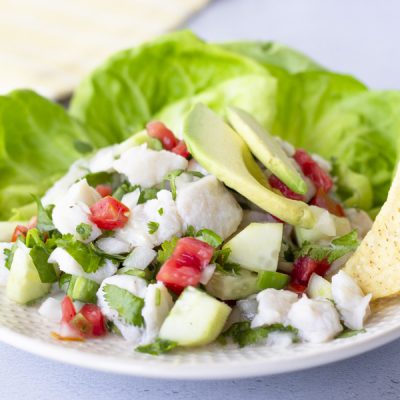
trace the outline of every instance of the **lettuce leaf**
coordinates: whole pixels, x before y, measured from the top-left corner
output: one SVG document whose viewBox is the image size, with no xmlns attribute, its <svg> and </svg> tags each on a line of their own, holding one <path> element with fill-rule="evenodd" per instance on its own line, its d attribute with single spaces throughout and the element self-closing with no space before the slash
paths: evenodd
<svg viewBox="0 0 400 400">
<path fill-rule="evenodd" d="M 160 118 L 179 136 L 184 115 L 196 102 L 202 102 L 222 113 L 227 104 L 235 104 L 258 116 L 262 123 L 269 124 L 274 117 L 275 79 L 260 65 L 251 59 L 205 43 L 190 32 L 182 31 L 163 36 L 156 40 L 138 47 L 117 53 L 87 77 L 77 89 L 72 100 L 70 110 L 72 115 L 100 134 L 94 139 L 97 146 L 121 141 L 144 127 L 147 122 L 154 118 Z"/>
<path fill-rule="evenodd" d="M 18 216 L 27 219 L 37 210 L 31 194 L 41 196 L 49 186 L 67 170 L 74 160 L 81 156 L 74 147 L 74 140 L 80 140 L 89 141 L 87 131 L 78 123 L 71 118 L 62 107 L 28 90 L 18 90 L 0 98 L 0 220 L 9 219 L 12 214 L 12 209 L 24 206 Z"/>
</svg>

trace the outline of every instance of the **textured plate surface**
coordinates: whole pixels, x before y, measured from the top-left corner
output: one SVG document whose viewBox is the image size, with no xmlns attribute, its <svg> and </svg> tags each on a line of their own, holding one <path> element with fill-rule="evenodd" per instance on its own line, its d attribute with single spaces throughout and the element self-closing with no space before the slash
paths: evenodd
<svg viewBox="0 0 400 400">
<path fill-rule="evenodd" d="M 400 337 L 400 299 L 393 299 L 377 307 L 367 325 L 367 332 L 347 339 L 339 339 L 325 344 L 295 344 L 288 348 L 273 348 L 259 345 L 239 349 L 234 346 L 222 346 L 216 345 L 190 351 L 180 350 L 170 354 L 156 357 L 136 353 L 123 339 L 110 334 L 106 339 L 83 342 L 64 342 L 51 339 L 50 332 L 56 328 L 37 313 L 37 306 L 23 307 L 10 302 L 0 290 L 0 340 L 11 345 L 44 357 L 84 367 L 110 372 L 149 377 L 184 379 L 212 379 L 235 378 L 266 375 L 299 370 L 343 359 L 372 349 Z"/>
</svg>

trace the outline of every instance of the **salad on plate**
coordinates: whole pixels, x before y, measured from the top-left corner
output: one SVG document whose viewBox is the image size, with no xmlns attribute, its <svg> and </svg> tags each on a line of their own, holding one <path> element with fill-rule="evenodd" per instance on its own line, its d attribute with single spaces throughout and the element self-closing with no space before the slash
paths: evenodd
<svg viewBox="0 0 400 400">
<path fill-rule="evenodd" d="M 297 341 L 319 343 L 362 331 L 369 312 L 370 294 L 364 294 L 354 279 L 341 269 L 372 224 L 367 212 L 344 206 L 337 194 L 332 166 L 330 162 L 269 134 L 248 112 L 235 107 L 228 107 L 226 121 L 203 104 L 197 104 L 185 118 L 182 141 L 161 121 L 150 121 L 145 129 L 122 143 L 103 148 L 79 160 L 37 201 L 38 213 L 27 225 L 10 223 L 9 241 L 2 243 L 1 276 L 8 298 L 24 305 L 45 297 L 38 311 L 41 315 L 61 324 L 51 334 L 58 340 L 82 340 L 104 336 L 110 332 L 121 335 L 138 351 L 154 354 L 169 351 L 176 347 L 204 346 L 218 339 L 222 343 L 232 341 L 241 346 L 262 342 L 268 345 L 288 345 Z"/>
</svg>

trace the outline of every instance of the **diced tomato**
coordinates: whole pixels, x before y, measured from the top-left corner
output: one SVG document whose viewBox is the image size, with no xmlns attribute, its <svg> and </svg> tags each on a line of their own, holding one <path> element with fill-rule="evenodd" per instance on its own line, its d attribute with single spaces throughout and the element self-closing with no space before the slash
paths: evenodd
<svg viewBox="0 0 400 400">
<path fill-rule="evenodd" d="M 23 236 L 25 237 L 29 229 L 28 228 L 28 227 L 21 225 L 17 225 L 13 233 L 11 240 L 11 242 L 16 242 L 19 236 Z"/>
<path fill-rule="evenodd" d="M 311 180 L 317 188 L 322 188 L 325 192 L 329 192 L 333 185 L 332 179 L 327 172 L 323 170 L 317 162 L 313 160 L 311 156 L 303 149 L 297 149 L 294 158 L 304 174 L 306 176 L 311 179 Z"/>
<path fill-rule="evenodd" d="M 326 273 L 330 266 L 329 262 L 326 260 L 317 261 L 307 256 L 303 256 L 298 258 L 294 263 L 294 267 L 291 274 L 292 280 L 291 284 L 307 286 L 310 278 L 313 273 L 317 273 L 317 274 L 322 276 Z"/>
<path fill-rule="evenodd" d="M 343 207 L 337 202 L 328 195 L 322 188 L 318 188 L 316 195 L 311 199 L 310 204 L 323 208 L 329 211 L 330 213 L 340 217 L 344 217 L 345 213 Z"/>
<path fill-rule="evenodd" d="M 28 226 L 21 225 L 17 225 L 13 233 L 11 240 L 11 242 L 15 242 L 18 238 L 18 237 L 22 235 L 22 236 L 26 237 L 27 232 L 31 229 L 35 228 L 37 224 L 37 216 L 33 216 L 27 225 Z"/>
<path fill-rule="evenodd" d="M 300 294 L 304 293 L 307 288 L 307 286 L 303 285 L 300 284 L 292 281 L 293 282 L 290 282 L 287 288 L 289 290 L 298 294 Z"/>
<path fill-rule="evenodd" d="M 101 185 L 97 185 L 95 189 L 102 197 L 106 197 L 111 195 L 112 193 L 112 189 L 111 185 L 105 184 L 99 184 Z"/>
<path fill-rule="evenodd" d="M 128 220 L 128 216 L 126 215 L 130 209 L 116 199 L 108 195 L 93 205 L 90 209 L 91 213 L 90 220 L 94 223 L 101 229 L 108 230 L 112 230 L 117 228 L 121 228 L 125 225 Z"/>
<path fill-rule="evenodd" d="M 166 286 L 179 295 L 185 287 L 190 286 L 196 286 L 199 284 L 201 277 L 201 270 L 195 267 L 178 265 L 177 261 L 172 258 L 165 262 L 156 276 L 157 281 L 163 282 Z"/>
<path fill-rule="evenodd" d="M 191 155 L 190 154 L 184 141 L 182 140 L 180 140 L 176 146 L 171 150 L 172 152 L 181 156 L 185 158 L 187 158 Z"/>
<path fill-rule="evenodd" d="M 148 134 L 152 137 L 160 140 L 165 150 L 172 150 L 179 143 L 172 131 L 167 128 L 162 122 L 158 121 L 153 121 L 148 123 L 146 127 Z"/>
<path fill-rule="evenodd" d="M 293 191 L 286 185 L 277 177 L 275 175 L 271 175 L 268 180 L 272 188 L 278 189 L 282 194 L 284 196 L 289 199 L 298 200 L 302 201 L 305 198 L 300 194 L 298 194 Z"/>
<path fill-rule="evenodd" d="M 65 296 L 61 303 L 62 313 L 62 317 L 61 321 L 67 323 L 69 323 L 76 315 L 76 310 L 71 298 L 69 296 Z"/>
<path fill-rule="evenodd" d="M 97 305 L 93 304 L 85 304 L 79 312 L 85 317 L 87 321 L 89 321 L 92 327 L 92 332 L 90 333 L 94 336 L 104 336 L 107 332 L 105 325 L 105 320 L 103 315 L 100 309 Z"/>
<path fill-rule="evenodd" d="M 92 335 L 93 330 L 93 326 L 91 322 L 87 319 L 79 312 L 76 315 L 70 322 L 70 327 L 78 332 L 80 336 L 87 337 L 91 337 Z"/>
<path fill-rule="evenodd" d="M 197 286 L 200 282 L 202 270 L 208 265 L 213 255 L 214 250 L 212 246 L 195 238 L 187 237 L 179 240 L 175 249 L 172 255 L 162 266 L 156 277 L 158 281 L 162 282 L 173 291 L 179 294 L 186 286 Z"/>
</svg>

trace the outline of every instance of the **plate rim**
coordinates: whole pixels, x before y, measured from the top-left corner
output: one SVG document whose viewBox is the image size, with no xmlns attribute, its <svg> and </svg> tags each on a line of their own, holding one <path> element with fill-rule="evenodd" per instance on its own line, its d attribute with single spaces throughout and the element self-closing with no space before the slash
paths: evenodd
<svg viewBox="0 0 400 400">
<path fill-rule="evenodd" d="M 13 347 L 44 358 L 70 365 L 102 372 L 145 378 L 181 380 L 210 380 L 241 379 L 264 376 L 268 376 L 304 370 L 336 362 L 368 352 L 400 338 L 400 326 L 396 325 L 376 333 L 372 336 L 345 343 L 338 348 L 327 347 L 326 351 L 315 351 L 309 354 L 296 353 L 294 357 L 280 360 L 269 363 L 267 359 L 252 360 L 248 363 L 239 362 L 192 364 L 171 362 L 166 369 L 165 364 L 157 363 L 155 356 L 148 356 L 151 368 L 143 368 L 143 360 L 136 362 L 131 359 L 122 359 L 116 356 L 108 356 L 85 352 L 72 348 L 62 347 L 52 343 L 48 343 L 36 338 L 27 336 L 4 326 L 0 326 L 0 341 Z"/>
</svg>

